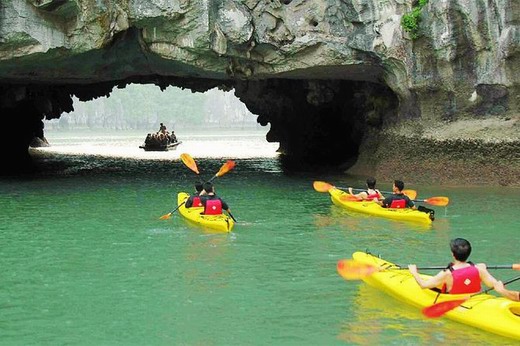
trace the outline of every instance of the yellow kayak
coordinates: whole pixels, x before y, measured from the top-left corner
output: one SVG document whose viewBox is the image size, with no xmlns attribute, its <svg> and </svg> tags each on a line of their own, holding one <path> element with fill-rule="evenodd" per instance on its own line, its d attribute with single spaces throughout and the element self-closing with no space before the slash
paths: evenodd
<svg viewBox="0 0 520 346">
<path fill-rule="evenodd" d="M 234 222 L 232 218 L 224 214 L 214 215 L 206 215 L 202 214 L 204 207 L 196 207 L 186 208 L 183 203 L 189 198 L 189 194 L 181 191 L 178 195 L 178 205 L 181 205 L 178 210 L 181 215 L 188 220 L 199 225 L 216 230 L 222 232 L 231 232 L 234 225 Z"/>
<path fill-rule="evenodd" d="M 460 306 L 444 314 L 445 317 L 492 333 L 520 340 L 520 302 L 516 302 L 489 294 L 478 294 L 472 296 Z M 364 252 L 355 252 L 352 257 L 355 261 L 374 266 L 387 268 L 387 270 L 377 272 L 363 278 L 366 283 L 405 303 L 421 308 L 433 305 L 437 297 L 437 304 L 444 301 L 468 298 L 468 295 L 461 295 L 439 294 L 433 290 L 420 288 L 408 270 L 391 270 L 398 267 L 394 264 Z"/>
<path fill-rule="evenodd" d="M 431 225 L 432 221 L 427 213 L 407 208 L 396 209 L 394 208 L 384 208 L 377 203 L 372 201 L 350 201 L 341 199 L 342 196 L 346 196 L 350 195 L 346 192 L 336 188 L 332 188 L 328 191 L 331 196 L 331 199 L 334 204 L 349 210 L 361 213 L 397 220 L 412 221 Z"/>
</svg>

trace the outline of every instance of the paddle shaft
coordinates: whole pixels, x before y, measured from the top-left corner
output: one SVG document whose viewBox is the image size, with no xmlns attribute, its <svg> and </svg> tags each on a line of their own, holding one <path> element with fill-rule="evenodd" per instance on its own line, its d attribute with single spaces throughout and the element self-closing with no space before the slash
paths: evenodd
<svg viewBox="0 0 520 346">
<path fill-rule="evenodd" d="M 174 213 L 176 211 L 183 205 L 186 203 L 186 200 L 180 204 L 174 209 L 169 213 L 167 214 L 171 214 L 170 215 Z"/>
<path fill-rule="evenodd" d="M 487 270 L 488 269 L 514 269 L 512 264 L 508 265 L 486 265 Z M 424 267 L 419 267 L 416 269 L 421 270 L 440 270 L 447 269 L 447 267 L 445 266 L 428 266 Z M 391 269 L 400 270 L 406 270 L 409 268 L 406 266 L 397 265 L 397 267 L 396 268 L 392 267 L 388 268 L 388 270 L 393 270 Z"/>
</svg>

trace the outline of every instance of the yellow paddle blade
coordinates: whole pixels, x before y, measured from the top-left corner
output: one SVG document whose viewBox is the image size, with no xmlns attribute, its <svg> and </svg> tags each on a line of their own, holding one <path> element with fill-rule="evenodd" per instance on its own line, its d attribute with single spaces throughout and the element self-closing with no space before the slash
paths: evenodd
<svg viewBox="0 0 520 346">
<path fill-rule="evenodd" d="M 417 191 L 415 190 L 408 189 L 404 189 L 402 192 L 411 199 L 413 200 L 416 199 L 417 195 Z"/>
<path fill-rule="evenodd" d="M 334 187 L 334 186 L 330 184 L 323 181 L 314 181 L 313 184 L 313 188 L 318 192 L 328 192 L 330 189 Z"/>
<path fill-rule="evenodd" d="M 220 177 L 228 172 L 234 168 L 236 164 L 234 161 L 230 160 L 229 160 L 224 164 L 223 164 L 219 171 L 216 173 L 216 177 Z"/>
<path fill-rule="evenodd" d="M 183 163 L 190 169 L 196 173 L 199 174 L 199 171 L 196 163 L 192 157 L 188 154 L 186 153 L 184 153 L 180 155 L 180 157 Z"/>
<path fill-rule="evenodd" d="M 362 279 L 380 270 L 377 267 L 362 263 L 356 261 L 352 259 L 343 259 L 338 261 L 337 266 L 337 270 L 340 276 L 347 280 L 357 280 Z"/>
<path fill-rule="evenodd" d="M 161 220 L 166 220 L 170 218 L 172 214 L 173 213 L 170 213 L 166 214 L 160 217 Z"/>
<path fill-rule="evenodd" d="M 358 201 L 362 201 L 364 200 L 353 195 L 342 195 L 340 198 L 340 200 L 345 201 L 357 202 Z"/>
<path fill-rule="evenodd" d="M 449 199 L 448 197 L 444 197 L 440 196 L 442 197 L 431 197 L 423 200 L 426 202 L 426 203 L 437 206 L 447 206 L 449 203 Z"/>
</svg>

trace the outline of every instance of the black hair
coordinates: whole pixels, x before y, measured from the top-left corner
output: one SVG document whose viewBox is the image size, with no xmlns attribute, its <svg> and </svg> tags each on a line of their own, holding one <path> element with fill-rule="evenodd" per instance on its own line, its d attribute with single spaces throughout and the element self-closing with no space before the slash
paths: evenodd
<svg viewBox="0 0 520 346">
<path fill-rule="evenodd" d="M 201 182 L 197 182 L 195 185 L 195 188 L 197 192 L 201 192 L 203 189 L 203 184 Z"/>
<path fill-rule="evenodd" d="M 203 189 L 207 192 L 205 193 L 209 193 L 213 191 L 213 184 L 210 182 L 205 182 L 203 185 Z"/>
<path fill-rule="evenodd" d="M 450 241 L 450 245 L 451 251 L 456 260 L 460 261 L 465 262 L 470 255 L 471 253 L 471 244 L 466 239 L 458 238 L 457 238 Z"/>
<path fill-rule="evenodd" d="M 394 183 L 395 187 L 400 191 L 402 191 L 404 188 L 404 182 L 400 180 L 395 180 Z"/>
<path fill-rule="evenodd" d="M 366 183 L 368 188 L 370 189 L 374 189 L 376 184 L 376 179 L 372 177 L 368 177 L 370 178 L 367 178 Z"/>
</svg>

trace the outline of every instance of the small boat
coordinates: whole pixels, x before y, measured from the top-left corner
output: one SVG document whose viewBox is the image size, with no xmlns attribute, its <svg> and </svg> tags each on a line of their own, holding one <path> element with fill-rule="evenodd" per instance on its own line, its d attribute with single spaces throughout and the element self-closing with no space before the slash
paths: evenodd
<svg viewBox="0 0 520 346">
<path fill-rule="evenodd" d="M 184 204 L 188 198 L 190 194 L 183 192 L 179 192 L 178 197 L 179 213 L 186 219 L 193 223 L 215 230 L 222 232 L 231 232 L 234 226 L 234 220 L 229 216 L 224 214 L 214 215 L 206 215 L 202 214 L 204 207 L 194 207 L 186 208 Z"/>
<path fill-rule="evenodd" d="M 328 191 L 334 204 L 349 210 L 361 213 L 397 220 L 419 222 L 425 224 L 432 224 L 432 219 L 429 213 L 424 212 L 408 208 L 384 208 L 374 201 L 354 201 L 346 199 L 342 199 L 342 196 L 351 196 L 346 192 L 336 188 L 330 188 Z"/>
<path fill-rule="evenodd" d="M 520 340 L 520 302 L 515 302 L 503 297 L 499 297 L 489 294 L 474 294 L 463 304 L 445 313 L 444 316 L 449 319 L 487 331 L 496 334 L 511 338 Z M 362 252 L 355 252 L 352 257 L 357 262 L 383 269 L 363 278 L 366 283 L 403 302 L 420 308 L 424 308 L 440 302 L 468 298 L 468 294 L 439 294 L 436 290 L 428 289 L 421 289 L 409 272 L 392 263 L 368 253 Z"/>
<path fill-rule="evenodd" d="M 146 137 L 145 142 L 138 147 L 147 151 L 162 151 L 175 150 L 178 145 L 182 143 L 182 141 L 177 141 L 176 137 L 173 139 L 162 133 L 149 133 Z"/>
</svg>

